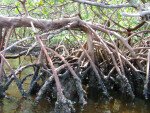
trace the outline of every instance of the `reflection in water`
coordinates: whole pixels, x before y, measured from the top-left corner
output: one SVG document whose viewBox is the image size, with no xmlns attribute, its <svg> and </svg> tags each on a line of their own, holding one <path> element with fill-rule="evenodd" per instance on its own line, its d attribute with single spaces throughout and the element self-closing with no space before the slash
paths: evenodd
<svg viewBox="0 0 150 113">
<path fill-rule="evenodd" d="M 105 100 L 105 98 L 100 99 L 96 102 L 94 102 L 91 100 L 89 100 L 88 105 L 85 107 L 83 112 L 80 113 L 150 113 L 150 103 L 138 98 L 135 99 L 134 102 L 129 102 L 129 101 L 126 97 L 126 100 L 120 98 L 119 95 L 115 95 L 114 93 L 113 97 L 114 95 L 114 100 L 111 102 L 107 102 L 109 101 Z"/>
<path fill-rule="evenodd" d="M 0 102 L 0 113 L 3 113 L 3 104 L 1 99 Z"/>
<path fill-rule="evenodd" d="M 5 100 L 1 101 L 0 105 L 1 111 L 0 113 L 49 113 L 49 111 L 52 111 L 54 107 L 55 106 L 53 106 L 45 100 L 40 102 L 39 104 L 35 106 L 33 101 L 31 100 L 17 99 L 19 100 L 15 99 L 17 100 L 13 100 L 3 99 Z M 2 104 L 4 105 L 1 105 Z"/>
<path fill-rule="evenodd" d="M 123 100 L 119 98 L 114 98 L 114 101 L 111 103 L 106 100 L 103 98 L 101 99 L 96 100 L 98 101 L 93 101 L 89 99 L 88 101 L 88 105 L 83 108 L 85 109 L 81 112 L 81 110 L 79 110 L 79 106 L 76 106 L 77 110 L 77 113 L 145 113 L 149 113 L 150 109 L 150 105 L 149 103 L 137 98 L 136 98 L 134 102 L 126 102 Z M 34 104 L 33 100 L 15 99 L 12 100 L 4 99 L 0 101 L 0 113 L 50 113 L 54 113 L 53 108 L 54 110 L 54 103 L 51 103 L 46 100 L 43 100 L 37 105 Z M 114 97 L 116 96 L 115 94 Z"/>
</svg>

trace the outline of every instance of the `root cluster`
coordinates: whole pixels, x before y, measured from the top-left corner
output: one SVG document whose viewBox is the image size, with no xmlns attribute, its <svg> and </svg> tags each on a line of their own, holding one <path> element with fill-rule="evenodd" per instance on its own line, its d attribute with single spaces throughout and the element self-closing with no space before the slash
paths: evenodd
<svg viewBox="0 0 150 113">
<path fill-rule="evenodd" d="M 101 38 L 89 27 L 91 33 L 87 32 L 87 41 L 82 45 L 77 39 L 74 33 L 70 30 L 69 30 L 72 35 L 77 41 L 80 47 L 81 48 L 71 51 L 66 49 L 67 46 L 62 45 L 54 50 L 48 47 L 43 47 L 40 39 L 38 39 L 41 44 L 42 48 L 40 56 L 42 59 L 46 57 L 47 61 L 43 62 L 39 61 L 38 63 L 34 64 L 27 65 L 19 68 L 14 72 L 12 69 L 12 74 L 8 76 L 4 73 L 1 77 L 0 86 L 0 97 L 3 98 L 7 96 L 5 92 L 14 79 L 23 97 L 27 99 L 31 96 L 28 95 L 36 95 L 35 102 L 38 103 L 42 99 L 48 96 L 52 102 L 57 99 L 55 106 L 55 112 L 62 112 L 66 113 L 71 112 L 75 112 L 73 106 L 73 102 L 77 102 L 83 106 L 88 103 L 86 102 L 88 95 L 88 89 L 93 87 L 94 89 L 95 87 L 107 98 L 112 100 L 111 92 L 116 91 L 121 92 L 121 93 L 134 99 L 136 95 L 144 95 L 146 99 L 148 99 L 149 93 L 149 78 L 145 70 L 149 71 L 148 65 L 150 58 L 150 51 L 147 50 L 149 43 L 149 38 L 143 39 L 145 43 L 143 45 L 143 41 L 135 43 L 135 44 L 127 48 L 121 42 L 118 46 L 115 41 L 110 42 Z M 19 80 L 17 76 L 20 73 L 25 69 L 30 68 L 28 67 L 33 67 L 35 71 L 33 74 L 26 75 L 23 79 Z M 32 76 L 32 77 L 28 91 L 24 93 L 22 86 L 27 78 Z M 1 54 L 1 56 L 8 65 L 9 68 L 11 68 L 5 58 Z M 50 61 L 49 60 L 48 54 L 51 56 Z M 39 84 L 38 82 L 39 80 L 43 81 Z M 43 52 L 46 53 L 46 56 L 43 55 Z M 52 68 L 52 65 L 55 65 L 55 68 Z M 94 35 L 98 39 L 93 38 Z M 141 42 L 143 46 L 141 48 Z M 58 78 L 55 76 L 58 75 Z"/>
</svg>

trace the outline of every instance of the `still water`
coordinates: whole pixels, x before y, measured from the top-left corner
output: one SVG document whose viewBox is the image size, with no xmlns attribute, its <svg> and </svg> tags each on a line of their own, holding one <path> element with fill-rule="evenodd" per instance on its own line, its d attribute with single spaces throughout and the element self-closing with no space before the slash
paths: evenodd
<svg viewBox="0 0 150 113">
<path fill-rule="evenodd" d="M 125 102 L 121 99 L 119 98 L 115 98 L 113 103 L 109 104 L 111 103 L 104 101 L 99 102 L 97 101 L 88 100 L 88 104 L 85 106 L 83 111 L 79 110 L 79 106 L 76 106 L 77 111 L 75 112 L 78 113 L 150 113 L 150 104 L 148 102 L 144 101 L 141 99 L 136 98 L 134 102 Z M 0 101 L 0 113 L 54 113 L 53 108 L 54 110 L 54 103 L 52 103 L 46 100 L 42 100 L 38 105 L 34 105 L 34 102 L 31 100 L 25 100 L 20 98 L 12 100 L 4 99 Z"/>
<path fill-rule="evenodd" d="M 98 93 L 94 93 L 89 97 L 88 102 L 88 104 L 81 110 L 79 105 L 75 106 L 76 110 L 76 113 L 150 113 L 150 101 L 146 101 L 143 99 L 137 98 L 133 101 L 131 102 L 128 98 L 124 98 L 121 94 L 116 93 L 112 94 L 113 98 L 114 98 L 112 102 L 111 103 L 109 102 L 103 97 L 100 98 L 97 94 Z M 34 102 L 34 95 L 33 98 L 32 96 L 33 100 L 26 100 L 22 98 L 20 93 L 15 83 L 12 83 L 6 93 L 9 96 L 13 97 L 15 99 L 6 99 L 0 100 L 0 113 L 54 113 L 54 103 L 53 103 L 47 99 L 42 100 L 39 104 L 35 105 Z M 9 61 L 11 66 L 15 68 L 19 65 L 19 61 L 18 59 L 15 59 L 11 60 L 7 60 Z M 27 90 L 29 86 L 31 78 L 28 78 L 25 82 L 23 86 L 25 90 Z M 21 78 L 25 75 L 32 73 L 33 69 L 31 68 L 32 69 L 25 70 L 21 76 Z M 28 57 L 24 60 L 23 65 L 25 65 L 31 63 L 31 62 Z M 9 73 L 9 71 L 5 70 Z"/>
</svg>

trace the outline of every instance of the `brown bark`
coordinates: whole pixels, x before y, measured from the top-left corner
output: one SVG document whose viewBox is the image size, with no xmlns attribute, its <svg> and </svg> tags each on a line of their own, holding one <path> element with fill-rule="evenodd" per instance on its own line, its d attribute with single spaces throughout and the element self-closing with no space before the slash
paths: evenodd
<svg viewBox="0 0 150 113">
<path fill-rule="evenodd" d="M 52 20 L 40 19 L 36 19 L 29 16 L 25 17 L 27 16 L 21 17 L 6 17 L 1 15 L 0 18 L 0 25 L 3 29 L 4 26 L 4 28 L 13 26 L 16 27 L 31 27 L 30 21 L 31 23 L 32 21 L 36 28 L 38 28 L 44 30 L 44 29 L 49 30 L 53 30 L 58 29 L 67 25 L 72 22 L 79 21 L 79 19 L 75 17 L 71 18 L 67 18 Z"/>
</svg>

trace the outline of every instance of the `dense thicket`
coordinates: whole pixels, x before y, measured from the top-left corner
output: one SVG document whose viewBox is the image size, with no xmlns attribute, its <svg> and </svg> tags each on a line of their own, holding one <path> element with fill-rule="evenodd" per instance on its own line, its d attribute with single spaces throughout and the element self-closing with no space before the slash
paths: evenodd
<svg viewBox="0 0 150 113">
<path fill-rule="evenodd" d="M 75 101 L 84 106 L 87 102 L 87 91 L 90 95 L 89 88 L 96 88 L 99 92 L 99 94 L 103 94 L 110 100 L 112 99 L 111 92 L 116 91 L 120 92 L 134 99 L 137 94 L 145 97 L 145 99 L 149 99 L 149 86 L 150 56 L 149 13 L 149 2 L 144 1 L 124 0 L 120 1 L 108 0 L 103 1 L 93 0 L 43 0 L 39 1 L 33 0 L 20 0 L 16 1 L 6 0 L 8 1 L 2 0 L 0 7 L 1 12 L 0 19 L 0 54 L 1 58 L 0 79 L 0 98 L 8 97 L 5 93 L 12 81 L 15 81 L 23 97 L 29 99 L 31 94 L 36 95 L 35 102 L 38 103 L 44 96 L 48 96 L 53 100 L 57 99 L 55 106 L 55 112 L 75 112 L 71 101 Z M 15 71 L 8 63 L 7 59 L 11 58 L 11 59 L 20 57 L 21 56 L 30 56 L 31 59 L 36 56 L 37 60 L 31 64 L 23 65 L 22 60 Z M 28 77 L 32 77 L 28 91 L 25 91 L 22 86 Z M 19 77 L 19 74 L 31 67 L 34 69 L 33 73 Z M 12 74 L 7 74 L 5 70 L 4 62 L 10 70 Z M 7 55 L 8 51 L 14 54 L 12 55 Z M 42 81 L 40 85 L 38 81 Z"/>
</svg>

